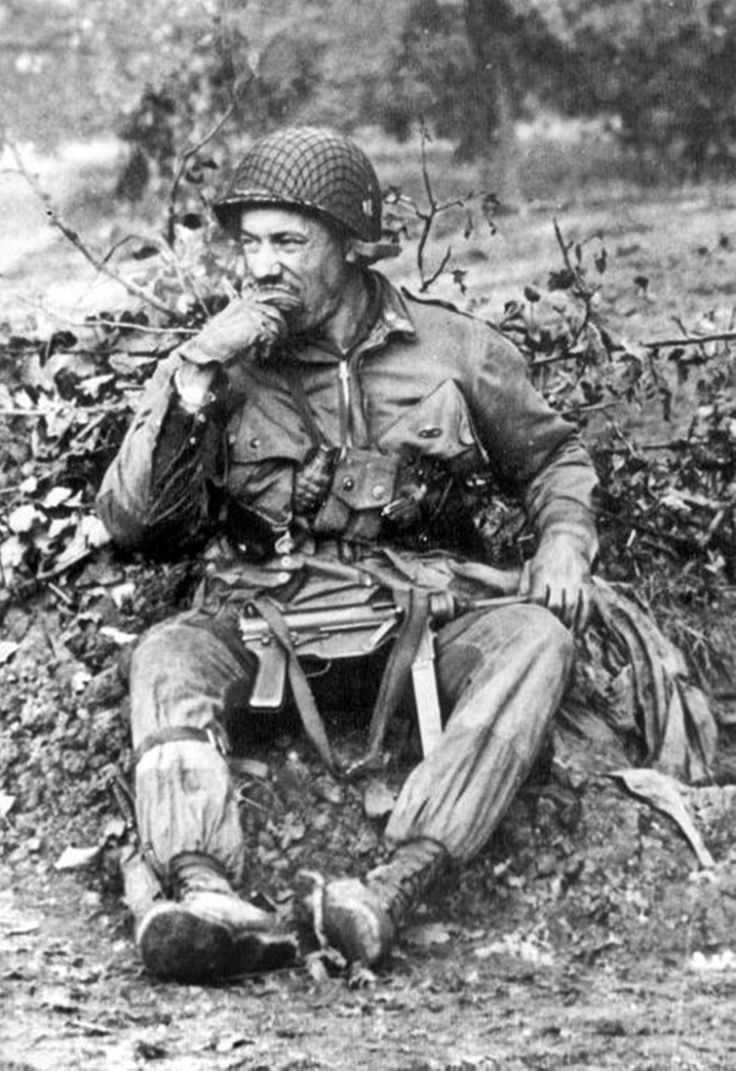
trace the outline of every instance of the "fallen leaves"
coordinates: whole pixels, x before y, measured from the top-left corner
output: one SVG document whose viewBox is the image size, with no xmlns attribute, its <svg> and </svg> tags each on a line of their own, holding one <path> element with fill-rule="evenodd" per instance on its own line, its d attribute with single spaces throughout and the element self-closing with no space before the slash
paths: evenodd
<svg viewBox="0 0 736 1071">
<path fill-rule="evenodd" d="M 382 780 L 372 779 L 365 786 L 363 792 L 363 807 L 366 817 L 372 820 L 380 820 L 389 816 L 394 808 L 395 800 L 395 795 Z"/>
<path fill-rule="evenodd" d="M 0 642 L 0 665 L 3 665 L 10 660 L 19 648 L 19 642 L 4 640 Z"/>
<path fill-rule="evenodd" d="M 102 848 L 101 844 L 90 847 L 67 847 L 57 861 L 54 868 L 59 871 L 71 870 L 75 870 L 86 867 L 94 863 L 99 859 Z"/>
</svg>

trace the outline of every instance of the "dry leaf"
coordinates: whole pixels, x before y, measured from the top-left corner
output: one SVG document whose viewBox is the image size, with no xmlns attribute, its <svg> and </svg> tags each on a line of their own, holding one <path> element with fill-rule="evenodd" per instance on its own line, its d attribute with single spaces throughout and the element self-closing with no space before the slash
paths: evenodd
<svg viewBox="0 0 736 1071">
<path fill-rule="evenodd" d="M 395 796 L 388 788 L 385 783 L 379 780 L 372 780 L 366 785 L 363 795 L 363 806 L 366 816 L 370 819 L 377 820 L 385 818 L 392 812 L 395 802 Z"/>
<path fill-rule="evenodd" d="M 79 848 L 71 847 L 67 847 L 58 860 L 55 865 L 55 869 L 59 871 L 79 869 L 89 865 L 97 860 L 100 854 L 101 848 L 99 845 L 92 847 L 83 847 Z"/>
</svg>

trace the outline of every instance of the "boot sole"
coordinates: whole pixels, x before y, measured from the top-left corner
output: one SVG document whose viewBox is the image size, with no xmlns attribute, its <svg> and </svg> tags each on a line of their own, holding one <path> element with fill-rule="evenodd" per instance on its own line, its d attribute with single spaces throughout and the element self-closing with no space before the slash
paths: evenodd
<svg viewBox="0 0 736 1071">
<path fill-rule="evenodd" d="M 175 902 L 167 902 L 156 906 L 147 916 L 138 934 L 137 943 L 142 960 L 147 970 L 158 978 L 190 984 L 209 983 L 238 975 L 286 968 L 293 965 L 298 956 L 298 946 L 294 936 L 270 934 L 256 931 L 240 934 L 236 937 L 227 925 L 194 912 Z"/>
<path fill-rule="evenodd" d="M 350 878 L 329 883 L 324 891 L 323 908 L 323 919 L 324 933 L 331 945 L 338 949 L 349 962 L 361 962 L 370 967 L 377 966 L 389 955 L 394 939 L 394 928 L 387 916 L 379 907 L 368 900 L 368 890 L 360 883 Z"/>
<path fill-rule="evenodd" d="M 233 935 L 228 927 L 202 917 L 173 901 L 156 906 L 147 916 L 137 937 L 137 943 L 144 966 L 152 974 L 161 979 L 193 984 L 216 981 L 231 973 L 236 956 Z"/>
</svg>

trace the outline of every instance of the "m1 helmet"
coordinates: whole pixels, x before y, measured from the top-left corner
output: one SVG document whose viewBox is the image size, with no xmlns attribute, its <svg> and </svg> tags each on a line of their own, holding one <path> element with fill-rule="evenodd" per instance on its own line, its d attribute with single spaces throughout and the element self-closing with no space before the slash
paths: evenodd
<svg viewBox="0 0 736 1071">
<path fill-rule="evenodd" d="M 241 212 L 248 207 L 268 206 L 294 208 L 323 218 L 364 242 L 377 244 L 381 237 L 381 191 L 373 165 L 363 151 L 350 138 L 329 129 L 309 126 L 282 129 L 256 140 L 240 160 L 227 190 L 212 206 L 220 225 L 232 233 L 237 232 Z"/>
</svg>

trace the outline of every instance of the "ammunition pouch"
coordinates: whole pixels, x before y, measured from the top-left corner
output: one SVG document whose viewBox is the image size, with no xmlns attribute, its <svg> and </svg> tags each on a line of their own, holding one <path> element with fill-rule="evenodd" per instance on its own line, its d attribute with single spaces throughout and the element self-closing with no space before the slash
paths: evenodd
<svg viewBox="0 0 736 1071">
<path fill-rule="evenodd" d="M 313 522 L 313 531 L 318 534 L 340 534 L 346 539 L 360 542 L 376 540 L 381 531 L 383 510 L 394 497 L 399 458 L 383 454 L 376 450 L 350 447 L 335 466 L 329 492 Z"/>
<path fill-rule="evenodd" d="M 243 559 L 256 563 L 265 561 L 274 555 L 276 542 L 284 532 L 269 524 L 264 517 L 232 498 L 228 503 L 225 521 L 225 531 L 228 538 Z"/>
</svg>

